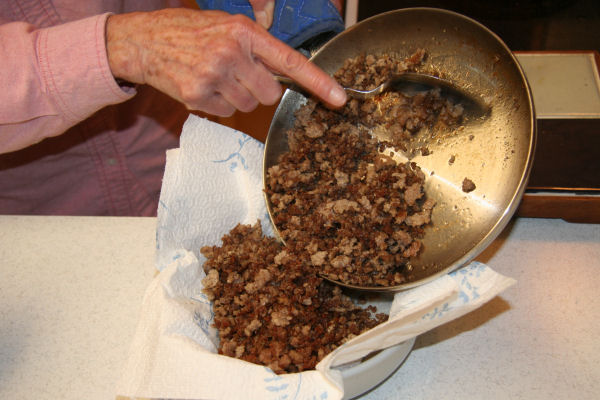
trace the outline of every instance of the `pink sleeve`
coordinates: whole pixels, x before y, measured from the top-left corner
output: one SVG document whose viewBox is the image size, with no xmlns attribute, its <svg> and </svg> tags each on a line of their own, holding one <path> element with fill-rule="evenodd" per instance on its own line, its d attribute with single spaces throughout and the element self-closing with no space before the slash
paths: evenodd
<svg viewBox="0 0 600 400">
<path fill-rule="evenodd" d="M 111 73 L 106 54 L 105 27 L 108 13 L 43 29 L 36 29 L 31 25 L 21 22 L 12 22 L 0 26 L 0 122 L 0 153 L 14 151 L 36 143 L 47 137 L 58 135 L 105 106 L 122 102 L 134 96 L 135 90 L 124 90 L 117 85 Z"/>
</svg>

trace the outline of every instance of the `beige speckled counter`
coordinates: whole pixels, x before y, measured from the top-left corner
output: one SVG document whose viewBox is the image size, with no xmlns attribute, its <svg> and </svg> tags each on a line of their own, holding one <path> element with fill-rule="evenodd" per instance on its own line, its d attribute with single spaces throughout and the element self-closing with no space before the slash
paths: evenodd
<svg viewBox="0 0 600 400">
<path fill-rule="evenodd" d="M 22 217 L 0 216 L 0 399 L 105 399 L 114 399 L 114 389 L 134 333 L 144 291 L 154 275 L 153 262 L 156 220 L 152 218 L 56 217 Z"/>
<path fill-rule="evenodd" d="M 413 351 L 402 366 L 384 383 L 365 395 L 363 399 L 596 399 L 600 390 L 600 317 L 600 225 L 571 224 L 558 220 L 518 219 L 478 258 L 499 272 L 517 279 L 518 283 L 480 309 L 419 337 Z M 0 399 L 111 399 L 134 332 L 143 293 L 154 274 L 153 263 L 156 220 L 151 218 L 68 217 L 34 217 L 0 216 Z"/>
</svg>

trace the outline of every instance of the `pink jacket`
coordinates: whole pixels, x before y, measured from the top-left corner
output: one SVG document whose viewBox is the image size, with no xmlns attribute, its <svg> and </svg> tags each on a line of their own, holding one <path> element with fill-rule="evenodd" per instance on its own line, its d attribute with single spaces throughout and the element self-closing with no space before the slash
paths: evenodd
<svg viewBox="0 0 600 400">
<path fill-rule="evenodd" d="M 121 215 L 155 215 L 164 167 L 166 149 L 178 146 L 178 136 L 188 112 L 180 104 L 149 87 L 141 86 L 136 90 L 119 88 L 111 74 L 105 51 L 105 24 L 108 14 L 181 5 L 179 1 L 143 0 L 1 0 L 0 5 L 0 142 L 0 214 Z"/>
</svg>

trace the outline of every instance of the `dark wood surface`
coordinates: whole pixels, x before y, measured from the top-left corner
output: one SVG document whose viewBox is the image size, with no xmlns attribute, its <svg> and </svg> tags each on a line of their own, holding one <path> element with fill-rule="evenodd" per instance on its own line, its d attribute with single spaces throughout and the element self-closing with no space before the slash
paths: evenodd
<svg viewBox="0 0 600 400">
<path fill-rule="evenodd" d="M 507 0 L 485 1 L 459 0 L 431 0 L 425 1 L 403 0 L 381 0 L 371 1 L 359 0 L 358 21 L 383 12 L 400 8 L 417 7 L 429 7 L 442 8 L 461 13 L 478 21 L 498 35 L 512 51 L 567 50 L 600 50 L 600 1 L 596 0 Z"/>
<path fill-rule="evenodd" d="M 559 218 L 572 222 L 600 223 L 600 119 L 568 119 L 564 120 L 538 119 L 538 137 L 534 161 L 527 189 L 517 213 L 518 216 L 529 217 Z"/>
<path fill-rule="evenodd" d="M 537 195 L 526 193 L 522 200 L 518 209 L 516 215 L 521 217 L 540 218 L 555 218 L 562 219 L 569 222 L 584 223 L 600 223 L 600 197 L 596 196 L 578 195 Z"/>
<path fill-rule="evenodd" d="M 538 119 L 538 137 L 532 170 L 529 181 L 528 188 L 532 190 L 556 190 L 596 192 L 600 195 L 600 119 Z"/>
</svg>

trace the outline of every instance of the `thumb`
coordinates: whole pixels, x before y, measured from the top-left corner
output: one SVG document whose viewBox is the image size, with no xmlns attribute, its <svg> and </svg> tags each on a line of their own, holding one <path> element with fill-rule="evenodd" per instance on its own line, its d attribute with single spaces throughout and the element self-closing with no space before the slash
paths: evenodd
<svg viewBox="0 0 600 400">
<path fill-rule="evenodd" d="M 258 23 L 266 29 L 268 29 L 272 26 L 274 12 L 275 0 L 249 0 L 253 10 L 256 21 Z"/>
</svg>

